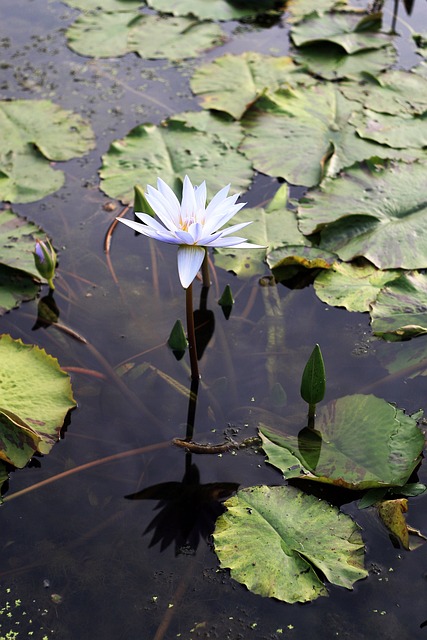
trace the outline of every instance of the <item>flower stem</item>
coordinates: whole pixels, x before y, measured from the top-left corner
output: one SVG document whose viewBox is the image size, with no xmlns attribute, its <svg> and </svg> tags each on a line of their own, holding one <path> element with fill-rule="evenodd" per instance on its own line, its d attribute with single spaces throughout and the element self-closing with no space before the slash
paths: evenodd
<svg viewBox="0 0 427 640">
<path fill-rule="evenodd" d="M 209 288 L 211 284 L 210 277 L 208 259 L 208 253 L 206 248 L 205 251 L 205 256 L 202 265 L 202 269 L 203 287 Z"/>
<path fill-rule="evenodd" d="M 191 370 L 191 376 L 192 380 L 197 380 L 200 378 L 198 366 L 196 340 L 194 322 L 193 305 L 192 284 L 186 289 L 186 306 L 187 328 L 187 334 L 189 345 L 189 350 Z"/>
</svg>

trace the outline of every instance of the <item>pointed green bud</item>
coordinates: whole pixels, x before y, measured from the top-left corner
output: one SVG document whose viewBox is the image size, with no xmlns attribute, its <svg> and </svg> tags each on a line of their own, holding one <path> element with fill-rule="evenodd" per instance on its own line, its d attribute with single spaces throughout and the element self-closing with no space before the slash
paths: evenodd
<svg viewBox="0 0 427 640">
<path fill-rule="evenodd" d="M 134 212 L 140 213 L 144 213 L 148 214 L 153 217 L 155 217 L 155 213 L 149 204 L 146 198 L 145 194 L 143 190 L 139 185 L 134 185 Z"/>
<path fill-rule="evenodd" d="M 188 344 L 184 328 L 182 322 L 179 320 L 177 320 L 174 325 L 171 332 L 170 336 L 168 340 L 168 345 L 173 351 L 182 352 L 187 349 Z"/>
<path fill-rule="evenodd" d="M 219 300 L 218 299 L 218 304 L 223 307 L 231 307 L 233 306 L 235 301 L 232 294 L 232 291 L 229 285 L 227 284 Z"/>
<path fill-rule="evenodd" d="M 322 354 L 319 345 L 316 344 L 305 367 L 302 377 L 300 393 L 304 401 L 311 405 L 315 405 L 323 399 L 326 387 L 326 377 L 324 364 Z"/>
<path fill-rule="evenodd" d="M 55 287 L 53 281 L 55 275 L 55 271 L 57 259 L 57 255 L 48 239 L 44 241 L 36 240 L 35 252 L 33 252 L 35 265 L 41 277 L 47 280 L 49 287 L 53 290 Z"/>
</svg>

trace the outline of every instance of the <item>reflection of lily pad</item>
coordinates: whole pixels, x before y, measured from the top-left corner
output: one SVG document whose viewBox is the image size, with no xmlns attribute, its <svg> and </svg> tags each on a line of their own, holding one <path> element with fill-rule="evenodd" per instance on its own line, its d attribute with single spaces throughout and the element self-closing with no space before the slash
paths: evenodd
<svg viewBox="0 0 427 640">
<path fill-rule="evenodd" d="M 372 395 L 364 395 L 356 394 L 333 401 L 319 410 L 316 417 L 315 428 L 320 437 L 318 440 L 306 442 L 307 446 L 302 446 L 302 439 L 295 436 L 274 432 L 264 425 L 260 427 L 264 449 L 271 463 L 280 468 L 286 477 L 295 477 L 295 468 L 299 476 L 352 489 L 362 489 L 386 486 L 403 486 L 420 461 L 424 442 L 424 438 L 414 419 L 385 401 Z M 306 459 L 317 460 L 314 468 L 307 467 Z M 308 457 L 307 452 L 309 446 L 317 448 Z"/>
<path fill-rule="evenodd" d="M 57 440 L 67 412 L 75 406 L 68 374 L 61 370 L 56 359 L 34 345 L 25 345 L 19 340 L 13 340 L 9 335 L 3 335 L 0 340 L 0 458 L 18 467 L 23 467 L 36 451 L 46 454 Z"/>
<path fill-rule="evenodd" d="M 64 179 L 62 172 L 54 171 L 50 166 L 48 161 L 64 161 L 84 154 L 94 147 L 94 137 L 91 127 L 78 115 L 63 109 L 47 100 L 17 100 L 0 102 L 0 128 L 2 132 L 2 141 L 0 153 L 0 199 L 15 202 L 31 202 L 54 192 L 62 186 Z"/>
<path fill-rule="evenodd" d="M 324 41 L 340 46 L 348 54 L 353 54 L 360 51 L 382 48 L 391 42 L 391 36 L 380 32 L 381 21 L 378 14 L 360 17 L 360 13 L 338 12 L 336 13 L 328 13 L 321 16 L 314 14 L 292 28 L 291 37 L 297 47 L 309 46 Z"/>
<path fill-rule="evenodd" d="M 136 12 L 88 12 L 80 15 L 67 32 L 68 45 L 80 55 L 96 57 L 118 57 L 130 52 L 136 52 L 142 57 L 150 59 L 168 58 L 173 60 L 193 57 L 224 42 L 225 35 L 219 26 L 208 22 L 196 22 L 189 18 L 178 18 L 140 14 Z M 182 45 L 185 38 L 185 46 Z"/>
<path fill-rule="evenodd" d="M 389 45 L 380 49 L 364 50 L 348 55 L 340 46 L 331 44 L 307 46 L 298 50 L 294 58 L 296 62 L 304 66 L 311 72 L 327 80 L 335 80 L 344 78 L 359 79 L 366 73 L 377 74 L 393 65 L 397 59 L 397 52 L 393 45 Z"/>
<path fill-rule="evenodd" d="M 275 92 L 269 92 L 258 100 L 254 106 L 245 115 L 242 121 L 246 132 L 246 136 L 241 148 L 253 162 L 255 169 L 269 175 L 282 177 L 292 184 L 311 186 L 318 184 L 324 175 L 335 175 L 344 168 L 350 166 L 359 161 L 376 156 L 389 158 L 394 152 L 380 145 L 371 144 L 357 136 L 354 128 L 347 123 L 354 112 L 362 107 L 359 103 L 345 99 L 334 85 L 315 84 L 307 90 L 299 89 L 282 89 Z"/>
<path fill-rule="evenodd" d="M 263 0 L 260 2 L 246 1 L 238 2 L 223 0 L 175 0 L 172 4 L 170 0 L 148 0 L 148 4 L 155 9 L 162 12 L 169 13 L 179 16 L 191 15 L 202 19 L 217 20 L 236 20 L 267 11 L 277 5 L 277 0 Z"/>
<path fill-rule="evenodd" d="M 409 165 L 393 165 L 385 169 L 376 171 L 365 168 L 350 169 L 340 178 L 324 180 L 322 189 L 311 192 L 299 205 L 298 216 L 301 231 L 308 235 L 321 230 L 321 247 L 338 254 L 342 260 L 349 261 L 358 256 L 364 256 L 382 270 L 396 268 L 413 269 L 427 267 L 427 204 L 425 196 L 427 165 L 422 162 Z"/>
<path fill-rule="evenodd" d="M 238 120 L 266 88 L 273 90 L 282 84 L 289 84 L 293 86 L 300 84 L 314 84 L 314 79 L 310 75 L 302 73 L 289 57 L 277 57 L 264 55 L 254 52 L 246 52 L 240 55 L 227 54 L 197 68 L 190 83 L 193 92 L 202 97 L 202 104 L 203 108 L 225 111 Z"/>
<path fill-rule="evenodd" d="M 320 572 L 330 583 L 351 589 L 354 582 L 368 576 L 363 564 L 364 550 L 359 528 L 350 518 L 328 503 L 289 486 L 275 487 L 262 486 L 245 488 L 224 503 L 228 510 L 218 519 L 214 535 L 215 550 L 221 562 L 221 567 L 230 568 L 232 577 L 247 586 L 252 592 L 291 603 L 309 601 L 328 594 L 319 576 Z"/>
<path fill-rule="evenodd" d="M 159 127 L 151 124 L 137 126 L 124 139 L 113 142 L 108 152 L 103 158 L 103 164 L 100 173 L 102 179 L 101 188 L 111 197 L 118 198 L 127 203 L 134 201 L 134 184 L 155 184 L 159 175 L 169 184 L 176 185 L 187 173 L 195 185 L 208 178 L 208 184 L 212 194 L 231 181 L 233 190 L 246 190 L 252 177 L 252 171 L 250 163 L 236 148 L 241 136 L 239 123 L 219 121 L 205 111 L 192 120 L 191 113 L 170 118 Z M 209 131 L 217 128 L 219 135 Z M 226 135 L 227 130 L 231 131 L 229 140 Z M 231 143 L 234 138 L 236 146 Z"/>
<path fill-rule="evenodd" d="M 364 312 L 369 310 L 370 306 L 376 298 L 382 288 L 389 282 L 399 277 L 401 272 L 395 271 L 381 271 L 368 263 L 361 265 L 356 265 L 349 263 L 336 263 L 330 270 L 324 271 L 318 275 L 314 283 L 314 288 L 318 297 L 327 304 L 344 307 L 350 311 Z"/>
<path fill-rule="evenodd" d="M 374 334 L 390 340 L 403 340 L 420 335 L 427 334 L 427 275 L 418 273 L 404 274 L 381 291 L 376 300 L 371 310 L 372 326 Z"/>
</svg>

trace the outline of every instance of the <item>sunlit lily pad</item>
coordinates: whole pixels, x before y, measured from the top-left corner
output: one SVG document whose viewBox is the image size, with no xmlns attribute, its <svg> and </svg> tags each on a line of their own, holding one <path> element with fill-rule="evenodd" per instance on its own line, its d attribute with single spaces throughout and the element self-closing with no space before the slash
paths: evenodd
<svg viewBox="0 0 427 640">
<path fill-rule="evenodd" d="M 377 49 L 364 50 L 348 55 L 343 48 L 337 45 L 321 43 L 315 46 L 306 46 L 298 50 L 294 57 L 295 61 L 313 73 L 327 80 L 336 80 L 345 78 L 352 79 L 361 79 L 366 72 L 374 75 L 379 73 L 395 64 L 397 60 L 397 52 L 394 46 L 390 45 Z"/>
<path fill-rule="evenodd" d="M 392 36 L 379 32 L 381 21 L 379 14 L 375 14 L 361 17 L 360 13 L 338 12 L 336 13 L 328 13 L 321 16 L 314 14 L 292 28 L 291 37 L 297 47 L 309 46 L 325 41 L 340 46 L 348 54 L 353 54 L 363 50 L 369 50 L 382 48 L 391 42 Z"/>
<path fill-rule="evenodd" d="M 174 60 L 193 57 L 224 42 L 225 34 L 217 24 L 205 22 L 197 22 L 189 18 L 179 18 L 141 14 L 134 12 L 90 12 L 81 14 L 67 32 L 68 46 L 81 55 L 101 58 L 122 56 L 130 52 L 136 52 L 142 57 L 150 59 L 168 58 Z M 182 45 L 185 37 L 185 46 Z"/>
<path fill-rule="evenodd" d="M 281 177 L 293 184 L 312 186 L 319 184 L 324 175 L 335 175 L 344 168 L 350 166 L 359 161 L 376 156 L 388 158 L 396 153 L 386 147 L 369 143 L 356 135 L 356 131 L 348 122 L 355 110 L 362 109 L 358 102 L 346 100 L 334 85 L 317 84 L 307 89 L 283 89 L 273 92 L 267 92 L 245 115 L 242 121 L 246 136 L 241 148 L 252 161 L 256 170 L 269 175 Z"/>
<path fill-rule="evenodd" d="M 406 148 L 422 149 L 427 146 L 427 118 L 396 115 L 390 115 L 382 113 L 378 113 L 368 109 L 364 109 L 363 113 L 361 112 L 355 114 L 351 117 L 350 121 L 356 128 L 358 135 L 364 138 L 392 147 L 405 149 Z"/>
<path fill-rule="evenodd" d="M 371 310 L 372 327 L 374 334 L 390 340 L 404 340 L 421 335 L 427 334 L 427 274 L 415 273 L 402 274 L 399 279 L 392 282 L 380 292 Z"/>
<path fill-rule="evenodd" d="M 321 16 L 327 11 L 345 9 L 349 4 L 344 0 L 317 0 L 314 6 L 312 0 L 289 0 L 286 5 L 286 9 L 290 13 L 291 21 L 296 22 L 311 14 L 316 13 Z"/>
<path fill-rule="evenodd" d="M 230 182 L 234 191 L 243 191 L 249 186 L 252 176 L 251 163 L 235 148 L 242 137 L 239 123 L 224 120 L 218 121 L 207 112 L 202 112 L 199 117 L 192 117 L 191 113 L 171 117 L 160 126 L 150 124 L 137 126 L 124 139 L 113 142 L 107 154 L 103 156 L 103 165 L 100 172 L 101 178 L 101 188 L 111 197 L 117 198 L 126 203 L 134 202 L 134 184 L 140 184 L 144 189 L 147 184 L 155 184 L 159 176 L 169 184 L 177 186 L 177 181 L 182 180 L 187 173 L 194 184 L 200 184 L 203 180 L 207 180 L 211 195 Z M 226 130 L 230 131 L 230 136 L 226 137 Z M 218 135 L 209 131 L 218 130 Z"/>
<path fill-rule="evenodd" d="M 410 165 L 396 164 L 377 171 L 366 168 L 353 168 L 337 179 L 326 179 L 319 190 L 313 191 L 298 206 L 299 227 L 306 236 L 321 230 L 321 247 L 338 254 L 342 260 L 349 261 L 358 256 L 364 256 L 380 269 L 413 269 L 427 267 L 427 204 L 425 190 L 427 166 L 424 162 Z"/>
<path fill-rule="evenodd" d="M 367 108 L 376 112 L 396 115 L 403 114 L 422 115 L 427 109 L 427 80 L 416 73 L 398 70 L 390 70 L 376 76 L 367 76 L 364 83 L 353 83 L 341 85 L 340 89 L 348 99 L 359 101 Z"/>
<path fill-rule="evenodd" d="M 385 401 L 372 395 L 355 394 L 334 400 L 318 410 L 315 423 L 315 430 L 304 428 L 297 436 L 278 433 L 264 425 L 260 426 L 263 448 L 272 464 L 280 469 L 286 477 L 303 477 L 352 489 L 362 489 L 386 486 L 403 486 L 420 461 L 424 443 L 424 436 L 416 424 L 416 420 Z"/>
<path fill-rule="evenodd" d="M 310 85 L 314 83 L 314 79 L 309 75 L 301 72 L 290 57 L 277 57 L 264 55 L 254 52 L 246 52 L 240 55 L 227 54 L 199 67 L 195 72 L 191 81 L 191 87 L 194 93 L 202 97 L 202 106 L 207 109 L 213 109 L 225 111 L 238 120 L 245 112 L 267 88 L 274 90 L 282 84 L 289 84 L 293 86 L 300 84 Z"/>
<path fill-rule="evenodd" d="M 174 0 L 171 4 L 171 0 L 147 0 L 149 5 L 155 9 L 162 12 L 169 13 L 179 16 L 184 16 L 191 15 L 202 19 L 230 21 L 265 12 L 278 4 L 277 0 L 264 0 L 261 2 L 253 2 L 253 0 L 236 2 L 224 0 Z"/>
<path fill-rule="evenodd" d="M 34 345 L 28 345 L 3 334 L 0 338 L 0 458 L 18 467 L 23 467 L 36 451 L 46 455 L 57 440 L 67 412 L 75 406 L 68 374 L 61 370 L 56 359 Z"/>
<path fill-rule="evenodd" d="M 400 277 L 401 271 L 382 271 L 377 269 L 369 263 L 358 265 L 350 263 L 335 263 L 332 268 L 319 274 L 314 283 L 314 288 L 318 297 L 327 304 L 344 307 L 350 311 L 362 312 L 369 311 L 370 306 L 374 301 L 383 287 L 391 281 Z"/>
<path fill-rule="evenodd" d="M 53 170 L 48 161 L 64 161 L 84 154 L 94 147 L 95 142 L 93 132 L 89 124 L 78 115 L 62 108 L 47 100 L 0 101 L 0 128 L 2 132 L 2 143 L 0 153 L 0 199 L 15 202 L 30 202 L 41 198 L 59 189 L 65 180 L 62 172 Z"/>
<path fill-rule="evenodd" d="M 364 569 L 364 547 L 359 528 L 350 518 L 328 503 L 289 486 L 277 487 L 260 486 L 243 489 L 224 503 L 228 510 L 217 520 L 214 536 L 215 549 L 223 568 L 230 568 L 232 577 L 247 586 L 252 592 L 268 597 L 273 597 L 289 603 L 309 601 L 328 593 L 318 573 L 334 584 L 350 589 L 355 582 L 366 577 L 368 572 Z"/>
</svg>

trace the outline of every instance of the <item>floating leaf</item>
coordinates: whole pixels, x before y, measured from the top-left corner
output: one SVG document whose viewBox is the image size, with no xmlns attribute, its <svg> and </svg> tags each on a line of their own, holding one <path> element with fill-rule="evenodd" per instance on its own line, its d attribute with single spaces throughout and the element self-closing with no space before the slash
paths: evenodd
<svg viewBox="0 0 427 640">
<path fill-rule="evenodd" d="M 15 101 L 0 101 L 0 128 L 2 132 L 2 147 L 0 153 L 0 199 L 16 202 L 31 202 L 52 193 L 63 185 L 64 178 L 62 172 L 52 170 L 46 160 L 63 161 L 85 154 L 94 147 L 94 135 L 89 124 L 78 115 L 63 109 L 48 100 L 17 100 Z"/>
<path fill-rule="evenodd" d="M 427 274 L 414 273 L 404 274 L 398 279 L 390 283 L 381 291 L 371 309 L 372 330 L 375 334 L 392 341 L 409 339 L 420 335 L 427 334 Z"/>
<path fill-rule="evenodd" d="M 205 51 L 223 43 L 226 36 L 219 26 L 213 23 L 195 21 L 189 18 L 177 18 L 154 15 L 140 14 L 136 12 L 88 12 L 80 15 L 67 32 L 68 45 L 79 54 L 98 58 L 122 56 L 130 52 L 136 52 L 142 57 L 149 59 L 167 58 L 174 60 L 195 57 Z M 182 45 L 185 38 L 185 46 Z"/>
<path fill-rule="evenodd" d="M 378 512 L 381 519 L 387 528 L 399 541 L 405 549 L 409 550 L 409 533 L 404 514 L 408 511 L 408 502 L 406 498 L 390 500 L 381 501 L 378 505 Z"/>
<path fill-rule="evenodd" d="M 290 36 L 297 47 L 309 46 L 324 41 L 340 46 L 348 54 L 353 54 L 363 50 L 370 50 L 384 47 L 391 42 L 392 36 L 378 32 L 381 25 L 380 13 L 361 17 L 360 13 L 338 12 L 336 13 L 328 13 L 321 16 L 314 14 L 292 28 Z"/>
<path fill-rule="evenodd" d="M 36 225 L 9 209 L 0 210 L 0 262 L 6 266 L 24 271 L 36 278 L 39 279 L 39 274 L 35 266 L 33 253 L 35 248 L 36 239 L 41 240 L 46 240 L 46 234 Z"/>
<path fill-rule="evenodd" d="M 421 149 L 427 146 L 427 118 L 396 115 L 390 115 L 382 113 L 377 113 L 368 109 L 364 109 L 363 113 L 354 114 L 350 119 L 351 124 L 356 127 L 358 135 L 364 138 L 386 145 L 400 149 L 412 148 Z"/>
<path fill-rule="evenodd" d="M 420 461 L 424 442 L 423 434 L 417 427 L 416 420 L 385 401 L 372 395 L 357 394 L 344 397 L 329 403 L 319 410 L 315 423 L 316 433 L 321 437 L 314 442 L 307 440 L 305 428 L 302 437 L 274 432 L 264 425 L 260 426 L 263 448 L 271 462 L 283 472 L 285 477 L 296 477 L 299 469 L 299 476 L 352 489 L 361 489 L 390 486 L 403 486 Z M 316 454 L 317 463 L 314 468 L 307 467 L 307 452 L 311 448 L 309 460 L 313 460 Z M 285 455 L 281 461 L 281 449 Z"/>
<path fill-rule="evenodd" d="M 33 299 L 37 296 L 39 290 L 39 286 L 29 274 L 19 270 L 10 268 L 4 265 L 0 264 L 0 316 L 21 304 L 21 302 Z"/>
<path fill-rule="evenodd" d="M 427 164 L 417 163 L 411 165 L 397 164 L 375 171 L 365 167 L 353 168 L 337 179 L 326 179 L 319 190 L 311 192 L 299 205 L 298 218 L 301 231 L 308 235 L 321 231 L 321 248 L 335 252 L 343 261 L 349 261 L 358 256 L 364 256 L 380 269 L 414 269 L 427 267 L 427 203 L 425 195 Z"/>
<path fill-rule="evenodd" d="M 156 10 L 166 13 L 172 13 L 179 16 L 191 15 L 206 20 L 220 20 L 224 21 L 235 20 L 265 12 L 278 4 L 277 0 L 264 0 L 261 2 L 239 2 L 223 0 L 176 0 L 172 3 L 168 0 L 148 0 L 148 4 Z"/>
<path fill-rule="evenodd" d="M 324 175 L 334 176 L 344 168 L 362 160 L 375 156 L 389 158 L 396 153 L 380 145 L 369 144 L 356 135 L 355 129 L 347 123 L 356 109 L 362 108 L 359 103 L 346 100 L 334 85 L 315 84 L 307 91 L 300 89 L 281 89 L 275 92 L 269 92 L 257 101 L 253 108 L 248 111 L 242 121 L 247 136 L 240 147 L 252 161 L 256 170 L 269 175 L 281 177 L 293 184 L 312 186 L 319 184 Z"/>
<path fill-rule="evenodd" d="M 411 72 L 398 70 L 390 70 L 376 76 L 366 75 L 364 83 L 349 83 L 339 88 L 348 99 L 359 101 L 367 108 L 377 112 L 398 115 L 403 114 L 422 115 L 427 109 L 427 79 Z"/>
<path fill-rule="evenodd" d="M 252 592 L 291 603 L 309 601 L 328 593 L 319 577 L 319 571 L 330 583 L 351 589 L 354 582 L 368 576 L 363 564 L 364 550 L 359 528 L 349 517 L 327 503 L 290 486 L 276 487 L 260 486 L 243 489 L 225 502 L 227 510 L 217 521 L 214 537 L 215 550 L 223 568 L 230 568 L 232 577 L 247 586 Z"/>
<path fill-rule="evenodd" d="M 338 45 L 320 43 L 315 46 L 307 46 L 299 50 L 294 57 L 294 60 L 312 73 L 327 80 L 336 80 L 345 78 L 357 80 L 369 73 L 375 75 L 395 64 L 397 59 L 397 51 L 392 44 L 379 49 L 363 50 L 349 55 Z"/>
<path fill-rule="evenodd" d="M 346 0 L 317 0 L 314 7 L 312 0 L 289 0 L 286 5 L 286 9 L 290 14 L 292 22 L 296 22 L 315 12 L 318 15 L 323 15 L 326 11 L 345 9 L 348 5 Z"/>
<path fill-rule="evenodd" d="M 0 341 L 0 458 L 18 467 L 23 467 L 36 451 L 46 454 L 57 440 L 67 412 L 75 406 L 68 374 L 61 370 L 57 360 L 35 345 L 26 345 L 20 340 L 13 340 L 9 335 L 1 335 Z"/>
<path fill-rule="evenodd" d="M 251 164 L 236 148 L 242 136 L 239 123 L 222 121 L 206 112 L 201 112 L 196 119 L 191 113 L 175 116 L 167 120 L 160 126 L 148 124 L 135 127 L 124 139 L 113 142 L 107 154 L 103 156 L 103 164 L 100 171 L 101 179 L 101 188 L 111 197 L 117 198 L 126 203 L 133 202 L 135 185 L 155 184 L 159 175 L 168 184 L 178 186 L 186 174 L 190 175 L 194 184 L 199 184 L 209 176 L 208 184 L 212 194 L 231 181 L 233 190 L 243 191 L 249 186 L 252 176 Z M 211 128 L 218 133 L 210 133 Z"/>
<path fill-rule="evenodd" d="M 360 264 L 336 263 L 327 271 L 323 271 L 315 278 L 314 287 L 317 295 L 322 301 L 334 306 L 344 307 L 350 311 L 362 312 L 369 311 L 370 307 L 384 286 L 401 275 L 400 271 L 382 271 L 377 269 L 369 263 Z"/>
<path fill-rule="evenodd" d="M 194 93 L 202 97 L 202 106 L 206 109 L 214 109 L 227 112 L 236 119 L 240 119 L 245 112 L 267 88 L 273 90 L 284 84 L 295 86 L 299 84 L 312 85 L 315 81 L 311 76 L 300 71 L 290 57 L 277 57 L 264 55 L 254 52 L 246 52 L 240 55 L 227 54 L 197 68 L 191 80 L 191 88 Z"/>
</svg>

